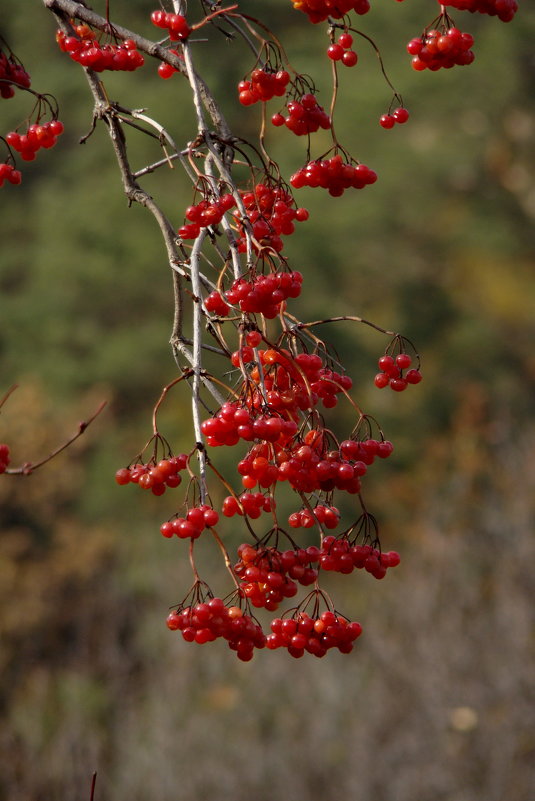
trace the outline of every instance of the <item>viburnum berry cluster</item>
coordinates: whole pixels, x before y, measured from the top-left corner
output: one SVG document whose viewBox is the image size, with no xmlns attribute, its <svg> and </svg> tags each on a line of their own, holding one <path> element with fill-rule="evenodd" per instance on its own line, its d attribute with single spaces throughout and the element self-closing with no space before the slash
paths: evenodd
<svg viewBox="0 0 535 801">
<path fill-rule="evenodd" d="M 40 94 L 32 89 L 30 76 L 21 63 L 4 43 L 9 52 L 7 56 L 2 46 L 3 40 L 0 36 L 0 97 L 11 98 L 17 89 L 33 97 L 35 102 L 33 109 L 26 120 L 15 130 L 10 131 L 0 138 L 7 151 L 7 155 L 0 164 L 0 188 L 6 181 L 14 186 L 22 182 L 22 173 L 17 167 L 14 151 L 25 161 L 33 161 L 37 152 L 42 148 L 49 149 L 55 145 L 59 136 L 63 133 L 64 127 L 58 117 L 59 110 L 55 98 L 48 94 Z M 20 134 L 19 129 L 25 131 Z"/>
<path fill-rule="evenodd" d="M 433 71 L 443 68 L 451 68 L 456 65 L 467 65 L 472 63 L 475 56 L 471 49 L 475 41 L 471 34 L 461 32 L 458 28 L 450 27 L 445 30 L 434 28 L 428 30 L 419 38 L 414 38 L 407 44 L 407 51 L 413 56 L 412 63 L 413 70 L 422 71 L 426 69 Z"/>
<path fill-rule="evenodd" d="M 518 9 L 518 3 L 514 0 L 447 0 L 443 5 L 452 7 L 461 11 L 468 11 L 472 13 L 480 13 L 498 17 L 502 22 L 508 22 L 512 20 Z"/>
<path fill-rule="evenodd" d="M 353 37 L 348 31 L 344 31 L 339 36 L 337 41 L 333 41 L 327 50 L 327 55 L 329 59 L 336 62 L 340 61 L 345 67 L 352 67 L 356 65 L 358 61 L 358 54 L 352 49 L 353 41 Z"/>
<path fill-rule="evenodd" d="M 261 101 L 265 102 L 275 97 L 281 97 L 285 95 L 287 90 L 286 88 L 290 81 L 290 74 L 282 68 L 272 72 L 265 68 L 256 68 L 251 73 L 249 80 L 244 79 L 238 84 L 239 102 L 245 106 L 249 106 Z"/>
<path fill-rule="evenodd" d="M 380 124 L 382 128 L 389 129 L 393 128 L 396 123 L 403 124 L 409 119 L 409 111 L 403 107 L 399 107 L 390 112 L 380 117 Z"/>
<path fill-rule="evenodd" d="M 25 133 L 21 134 L 15 131 L 9 132 L 6 136 L 6 141 L 14 150 L 18 152 L 21 158 L 26 161 L 30 161 L 34 159 L 37 152 L 42 148 L 48 149 L 56 145 L 58 137 L 63 133 L 64 129 L 63 123 L 57 119 L 50 120 L 52 121 L 31 124 Z"/>
<path fill-rule="evenodd" d="M 329 159 L 323 159 L 311 161 L 292 175 L 290 179 L 290 184 L 297 189 L 304 187 L 320 187 L 328 190 L 329 194 L 334 197 L 339 197 L 349 188 L 361 189 L 376 182 L 377 178 L 376 172 L 363 164 L 352 164 L 344 161 L 341 155 L 337 153 Z"/>
<path fill-rule="evenodd" d="M 317 24 L 326 20 L 330 17 L 340 19 L 352 11 L 359 15 L 365 15 L 370 9 L 370 5 L 369 0 L 291 0 L 295 9 L 306 13 L 310 21 Z"/>
<path fill-rule="evenodd" d="M 137 484 L 141 489 L 150 490 L 155 495 L 161 495 L 169 488 L 176 488 L 181 484 L 182 480 L 181 472 L 186 469 L 189 460 L 187 454 L 180 454 L 159 461 L 153 460 L 147 463 L 137 462 L 129 467 L 119 469 L 115 475 L 116 483 L 123 486 L 130 483 Z"/>
<path fill-rule="evenodd" d="M 95 72 L 110 71 L 134 71 L 144 65 L 144 57 L 137 49 L 137 43 L 132 39 L 126 39 L 118 44 L 113 42 L 100 44 L 94 31 L 86 24 L 75 26 L 74 31 L 77 36 L 68 36 L 61 30 L 57 30 L 56 39 L 60 50 L 69 54 L 71 59 Z"/>
<path fill-rule="evenodd" d="M 296 659 L 303 656 L 305 651 L 321 659 L 331 648 L 336 648 L 342 653 L 349 654 L 353 649 L 355 640 L 362 634 L 362 627 L 357 621 L 351 622 L 346 618 L 327 609 L 318 617 L 313 618 L 307 612 L 301 611 L 296 612 L 292 617 L 284 618 L 275 618 L 271 623 L 271 631 L 266 640 L 266 647 L 272 650 L 283 647 L 287 649 L 289 654 Z"/>
<path fill-rule="evenodd" d="M 182 226 L 178 231 L 178 235 L 183 239 L 194 239 L 198 237 L 201 229 L 216 225 L 220 223 L 225 213 L 235 206 L 235 200 L 231 193 L 221 195 L 212 202 L 207 199 L 201 200 L 198 204 L 190 206 L 186 209 L 185 217 L 191 222 Z"/>
<path fill-rule="evenodd" d="M 6 99 L 12 98 L 15 94 L 16 88 L 28 89 L 31 84 L 31 79 L 24 67 L 10 50 L 6 53 L 2 46 L 2 40 L 0 36 L 0 97 Z"/>
<path fill-rule="evenodd" d="M 260 625 L 238 605 L 227 605 L 223 599 L 216 597 L 212 597 L 204 601 L 199 601 L 193 605 L 181 604 L 167 616 L 167 625 L 170 630 L 179 630 L 185 642 L 195 642 L 199 644 L 204 644 L 220 638 L 226 640 L 230 649 L 235 651 L 239 659 L 243 661 L 248 661 L 253 658 L 255 648 L 260 649 L 264 648 L 266 644 L 266 637 Z"/>
<path fill-rule="evenodd" d="M 382 389 L 389 385 L 391 389 L 397 392 L 404 391 L 409 384 L 418 384 L 422 379 L 422 375 L 419 369 L 419 359 L 416 353 L 418 367 L 412 367 L 413 359 L 410 354 L 405 351 L 405 345 L 412 345 L 409 341 L 402 337 L 395 337 L 386 350 L 385 354 L 378 359 L 378 364 L 380 371 L 375 377 L 374 382 L 376 387 Z M 399 352 L 395 355 L 397 349 Z"/>
<path fill-rule="evenodd" d="M 268 247 L 278 252 L 284 248 L 282 236 L 289 236 L 295 232 L 295 223 L 306 221 L 310 215 L 306 208 L 297 208 L 291 192 L 281 185 L 271 186 L 265 183 L 257 183 L 251 191 L 241 191 L 240 194 L 246 214 L 246 222 L 252 229 L 253 246 L 257 252 L 263 248 Z M 233 214 L 237 224 L 238 236 L 238 250 L 246 253 L 247 245 L 247 237 L 245 232 L 243 215 L 241 209 L 236 209 Z"/>
<path fill-rule="evenodd" d="M 2 186 L 5 180 L 14 185 L 20 184 L 22 179 L 22 175 L 20 171 L 15 168 L 13 164 L 5 162 L 0 164 L 0 187 Z"/>
<path fill-rule="evenodd" d="M 206 504 L 202 504 L 188 510 L 185 517 L 176 516 L 171 520 L 163 523 L 160 527 L 160 532 L 164 537 L 169 538 L 175 535 L 182 539 L 197 539 L 205 529 L 216 525 L 219 520 L 219 514 L 210 506 Z"/>
<path fill-rule="evenodd" d="M 154 10 L 151 15 L 151 21 L 157 28 L 168 30 L 168 35 L 171 41 L 183 41 L 187 39 L 191 32 L 191 30 L 186 19 L 183 15 L 174 13 L 169 13 L 162 10 Z"/>
<path fill-rule="evenodd" d="M 307 653 L 322 658 L 330 649 L 350 654 L 363 628 L 340 612 L 321 584 L 361 571 L 381 580 L 400 561 L 398 552 L 382 550 L 377 521 L 367 509 L 363 495 L 370 466 L 392 456 L 393 446 L 374 416 L 362 410 L 353 396 L 353 378 L 320 334 L 324 323 L 361 323 L 389 338 L 374 384 L 399 392 L 422 379 L 417 349 L 404 337 L 359 317 L 347 315 L 304 323 L 294 307 L 308 283 L 305 263 L 294 270 L 281 254 L 283 242 L 310 214 L 295 203 L 291 189 L 324 188 L 332 198 L 376 183 L 377 173 L 351 155 L 335 134 L 335 114 L 342 95 L 337 67 L 357 64 L 354 35 L 372 45 L 393 98 L 380 123 L 386 129 L 406 122 L 410 113 L 386 73 L 380 52 L 370 36 L 352 26 L 352 14 L 363 16 L 371 9 L 368 0 L 291 0 L 303 25 L 324 23 L 333 80 L 330 104 L 320 105 L 314 79 L 294 68 L 282 43 L 263 21 L 243 12 L 237 4 L 188 4 L 168 0 L 150 14 L 151 24 L 166 35 L 157 43 L 117 25 L 72 0 L 54 0 L 54 12 L 60 24 L 58 46 L 86 70 L 99 118 L 106 122 L 129 201 L 139 202 L 154 215 L 163 237 L 173 280 L 175 310 L 171 343 L 178 374 L 162 391 L 153 411 L 151 438 L 138 456 L 115 474 L 118 485 L 135 484 L 157 496 L 181 486 L 160 527 L 160 534 L 190 562 L 194 583 L 167 618 L 168 628 L 181 632 L 183 640 L 201 645 L 223 638 L 242 661 L 250 661 L 256 649 L 284 649 L 295 659 Z M 165 127 L 141 110 L 110 102 L 101 73 L 117 69 L 131 71 L 142 66 L 145 56 L 156 59 L 162 79 L 180 71 L 190 86 L 196 133 L 181 150 Z M 197 54 L 209 55 L 212 38 L 220 36 L 246 44 L 255 57 L 234 98 L 234 107 L 260 105 L 258 136 L 251 142 L 233 133 L 207 83 L 198 72 Z M 441 4 L 441 14 L 409 46 L 415 69 L 436 70 L 473 61 L 472 34 L 462 33 Z M 158 429 L 158 412 L 172 387 L 187 384 L 191 390 L 191 451 L 177 454 Z M 171 167 L 191 182 L 195 200 L 186 210 L 184 224 L 170 219 L 143 186 L 144 175 Z M 199 541 L 219 549 L 230 585 L 216 593 L 201 579 L 197 564 Z M 302 138 L 304 152 L 290 178 L 286 176 L 269 149 L 283 126 Z M 126 145 L 131 127 L 148 134 L 156 151 L 150 165 L 133 170 Z M 457 0 L 448 4 L 509 20 L 516 12 L 516 0 Z M 304 599 L 269 622 L 267 637 L 255 614 L 269 615 L 304 588 L 310 588 Z M 37 113 L 34 127 L 19 138 L 46 139 L 48 131 Z M 268 118 L 265 103 L 280 97 L 282 110 Z M 315 140 L 322 140 L 320 152 L 312 150 Z"/>
<path fill-rule="evenodd" d="M 318 103 L 314 94 L 309 92 L 303 95 L 298 99 L 289 101 L 286 106 L 288 113 L 286 117 L 280 112 L 272 116 L 271 123 L 277 127 L 285 126 L 297 136 L 302 136 L 317 132 L 321 128 L 327 130 L 331 127 L 331 120 L 329 116 L 322 107 Z"/>
</svg>

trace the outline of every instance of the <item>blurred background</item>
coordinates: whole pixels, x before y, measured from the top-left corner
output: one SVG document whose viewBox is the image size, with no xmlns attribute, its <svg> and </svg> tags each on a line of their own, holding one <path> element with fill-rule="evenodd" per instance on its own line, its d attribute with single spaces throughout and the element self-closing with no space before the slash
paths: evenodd
<svg viewBox="0 0 535 801">
<path fill-rule="evenodd" d="M 164 627 L 168 607 L 183 597 L 191 581 L 182 542 L 162 540 L 158 526 L 177 509 L 171 491 L 160 499 L 114 484 L 114 471 L 130 462 L 150 435 L 151 407 L 176 372 L 168 344 L 172 320 L 172 291 L 166 259 L 154 222 L 141 208 L 127 208 L 106 133 L 100 125 L 84 146 L 78 142 L 91 126 L 92 104 L 82 71 L 55 46 L 53 18 L 40 4 L 3 0 L 2 33 L 32 75 L 32 88 L 56 95 L 66 129 L 57 147 L 24 166 L 22 186 L 2 188 L 0 273 L 1 303 L 0 352 L 1 395 L 14 382 L 20 386 L 1 411 L 0 438 L 11 446 L 13 464 L 42 457 L 63 441 L 106 399 L 107 409 L 76 444 L 31 477 L 0 480 L 0 801 L 70 801 L 89 798 L 92 773 L 98 771 L 96 799 L 112 801 L 291 800 L 316 801 L 533 801 L 535 795 L 534 583 L 535 431 L 534 133 L 535 13 L 525 1 L 509 25 L 483 15 L 453 14 L 458 26 L 476 36 L 474 65 L 436 72 L 414 73 L 404 44 L 430 23 L 438 8 L 434 2 L 378 3 L 357 25 L 375 40 L 412 119 L 387 132 L 377 124 L 392 99 L 371 46 L 358 40 L 359 66 L 343 71 L 335 129 L 353 155 L 380 173 L 376 186 L 329 201 L 315 190 L 300 189 L 296 197 L 312 214 L 285 246 L 292 267 L 305 273 L 304 292 L 293 308 L 304 321 L 334 314 L 360 315 L 412 339 L 422 355 L 424 382 L 400 395 L 373 387 L 376 361 L 389 340 L 348 322 L 324 331 L 349 369 L 360 405 L 378 418 L 396 451 L 365 480 L 365 500 L 380 522 L 383 548 L 400 550 L 403 563 L 382 582 L 360 573 L 326 581 L 338 608 L 365 628 L 353 654 L 294 660 L 282 652 L 262 652 L 245 665 L 223 644 L 191 646 Z M 146 108 L 181 144 L 195 137 L 189 92 L 180 76 L 161 82 L 150 59 L 136 75 L 106 74 L 109 96 L 129 108 Z M 235 85 L 252 66 L 244 47 L 211 34 L 194 55 L 236 132 L 252 139 L 257 130 L 260 110 L 237 107 Z M 328 106 L 330 77 L 323 26 L 313 27 L 287 3 L 263 0 L 262 16 L 286 43 L 294 67 L 315 77 L 322 102 Z M 144 181 L 178 227 L 193 196 L 180 171 L 160 171 Z M 191 448 L 188 393 L 178 387 L 162 412 L 162 427 L 177 452 Z M 287 176 L 304 162 L 304 142 L 273 128 L 266 143 Z M 111 18 L 154 38 L 146 0 L 112 0 Z M 22 95 L 1 104 L 3 134 L 29 114 L 29 98 Z M 134 132 L 129 147 L 136 168 L 155 159 L 155 143 Z M 313 157 L 328 149 L 328 139 L 317 133 Z M 226 534 L 237 546 L 244 536 L 237 524 Z M 351 425 L 350 415 L 337 411 L 337 425 Z M 95 0 L 94 9 L 104 14 L 105 0 Z M 239 5 L 258 14 L 258 2 Z M 216 556 L 206 547 L 207 569 Z"/>
</svg>

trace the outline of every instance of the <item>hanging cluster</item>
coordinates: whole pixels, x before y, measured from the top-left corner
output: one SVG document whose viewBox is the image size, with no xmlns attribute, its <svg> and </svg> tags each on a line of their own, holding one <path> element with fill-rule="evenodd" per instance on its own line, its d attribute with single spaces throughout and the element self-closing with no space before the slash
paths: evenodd
<svg viewBox="0 0 535 801">
<path fill-rule="evenodd" d="M 128 39 L 118 44 L 114 43 L 101 44 L 98 40 L 95 33 L 89 26 L 84 24 L 75 26 L 76 36 L 68 36 L 59 29 L 56 34 L 56 40 L 60 49 L 68 54 L 72 60 L 96 72 L 111 71 L 125 71 L 130 72 L 136 70 L 144 64 L 144 56 L 138 51 L 136 41 Z"/>
<path fill-rule="evenodd" d="M 31 80 L 29 75 L 21 64 L 12 53 L 6 54 L 0 45 L 0 97 L 7 99 L 14 97 L 16 88 L 21 88 L 25 89 L 29 88 L 31 84 Z"/>
<path fill-rule="evenodd" d="M 456 65 L 470 65 L 474 59 L 474 54 L 471 48 L 475 42 L 472 35 L 468 33 L 462 33 L 458 28 L 452 27 L 443 31 L 436 29 L 429 30 L 420 37 L 412 39 L 407 46 L 407 51 L 413 56 L 412 63 L 413 70 L 421 71 L 427 69 L 434 71 L 444 68 L 451 68 Z"/>
<path fill-rule="evenodd" d="M 518 9 L 518 3 L 514 0 L 447 0 L 443 5 L 452 7 L 461 11 L 468 11 L 472 13 L 481 13 L 493 16 L 497 16 L 502 22 L 508 22 L 512 20 Z"/>
<path fill-rule="evenodd" d="M 264 102 L 276 97 L 281 97 L 285 95 L 287 86 L 290 81 L 290 74 L 285 70 L 281 69 L 274 72 L 264 69 L 258 68 L 251 72 L 250 79 L 241 81 L 238 85 L 238 90 L 239 102 L 245 106 L 250 106 L 260 101 Z"/>
<path fill-rule="evenodd" d="M 339 19 L 353 11 L 359 15 L 365 15 L 370 9 L 370 5 L 369 0 L 291 0 L 295 9 L 306 13 L 309 19 L 313 23 L 319 23 L 324 21 L 331 17 Z"/>
<path fill-rule="evenodd" d="M 183 498 L 159 528 L 169 546 L 187 550 L 194 582 L 186 595 L 166 618 L 168 627 L 199 646 L 223 638 L 242 661 L 250 661 L 256 649 L 285 649 L 294 659 L 308 653 L 321 658 L 331 649 L 350 654 L 363 628 L 339 612 L 321 585 L 325 575 L 359 573 L 382 579 L 401 559 L 395 551 L 383 551 L 375 518 L 367 511 L 361 491 L 371 465 L 390 457 L 394 448 L 373 416 L 364 413 L 351 395 L 353 382 L 342 363 L 318 335 L 321 324 L 338 320 L 361 322 L 393 338 L 379 360 L 378 389 L 390 386 L 396 393 L 421 381 L 420 362 L 413 345 L 399 335 L 356 317 L 301 322 L 290 310 L 307 283 L 282 255 L 283 239 L 308 219 L 308 210 L 296 206 L 291 189 L 324 188 L 333 198 L 351 188 L 362 189 L 378 180 L 375 171 L 351 156 L 338 140 L 333 123 L 339 94 L 338 65 L 352 67 L 359 61 L 353 46 L 355 34 L 371 43 L 393 96 L 388 113 L 379 118 L 383 129 L 407 122 L 409 113 L 386 74 L 379 50 L 367 35 L 351 26 L 351 14 L 364 15 L 370 8 L 368 0 L 291 0 L 295 8 L 314 24 L 325 22 L 334 79 L 329 113 L 318 102 L 313 79 L 293 69 L 280 42 L 264 24 L 241 12 L 238 6 L 202 5 L 206 16 L 195 24 L 162 8 L 151 12 L 152 25 L 165 32 L 164 44 L 193 89 L 197 133 L 180 152 L 160 124 L 152 122 L 151 139 L 163 145 L 153 164 L 131 173 L 140 183 L 145 174 L 167 166 L 183 165 L 195 189 L 195 202 L 185 210 L 185 222 L 172 224 L 160 210 L 154 212 L 164 236 L 175 283 L 175 319 L 172 340 L 179 375 L 164 390 L 154 410 L 150 457 L 144 457 L 145 449 L 115 475 L 118 485 L 135 484 L 157 496 L 183 486 Z M 231 134 L 207 85 L 198 75 L 193 55 L 205 45 L 190 34 L 204 26 L 205 31 L 237 31 L 255 53 L 234 105 L 260 106 L 261 131 L 253 144 Z M 58 47 L 90 71 L 133 70 L 144 64 L 140 49 L 161 61 L 158 73 L 168 79 L 177 67 L 167 63 L 159 45 L 123 31 L 122 38 L 107 19 L 92 27 L 72 21 L 73 33 L 57 32 Z M 441 6 L 441 15 L 408 45 L 416 71 L 471 64 L 473 37 L 455 26 L 444 5 L 510 20 L 517 10 L 516 0 L 454 0 Z M 169 389 L 179 383 L 190 384 L 194 438 L 191 453 L 175 455 L 158 430 L 157 412 Z M 200 544 L 212 541 L 221 553 L 232 585 L 229 594 L 216 596 L 200 577 L 194 557 Z M 272 128 L 287 128 L 304 141 L 305 152 L 289 181 L 268 152 Z M 50 123 L 41 123 L 41 114 L 23 135 L 11 131 L 6 142 L 25 159 L 60 133 L 56 111 Z M 266 635 L 251 611 L 273 612 L 303 587 L 311 587 L 303 601 L 270 621 L 271 634 Z M 117 105 L 106 119 L 119 150 L 128 111 Z M 2 94 L 25 83 L 14 79 L 13 59 L 2 56 Z M 235 470 L 225 477 L 217 460 L 229 448 Z M 237 523 L 248 539 L 230 556 Z M 281 97 L 281 110 L 269 117 L 265 103 Z M 191 299 L 191 329 L 186 337 L 185 298 Z M 130 112 L 136 128 L 144 129 L 146 113 Z M 5 471 L 10 450 L 0 445 L 0 472 Z M 311 151 L 314 140 L 329 140 L 321 155 Z M 8 158 L 0 173 L 14 175 Z M 153 211 L 156 205 L 148 195 L 141 202 Z M 121 165 L 123 176 L 128 157 L 125 146 Z"/>
<path fill-rule="evenodd" d="M 335 154 L 329 159 L 323 159 L 309 162 L 290 177 L 290 183 L 294 188 L 311 187 L 320 187 L 328 190 L 329 194 L 334 197 L 341 196 L 347 188 L 361 189 L 376 182 L 377 178 L 376 172 L 363 164 L 352 164 L 344 161 L 340 154 Z"/>
<path fill-rule="evenodd" d="M 274 126 L 279 127 L 284 125 L 297 136 L 302 136 L 317 132 L 321 128 L 327 130 L 331 127 L 331 120 L 329 116 L 321 106 L 317 103 L 315 96 L 311 93 L 303 94 L 299 99 L 289 101 L 286 106 L 288 113 L 286 117 L 280 112 L 272 116 L 271 121 Z"/>
</svg>

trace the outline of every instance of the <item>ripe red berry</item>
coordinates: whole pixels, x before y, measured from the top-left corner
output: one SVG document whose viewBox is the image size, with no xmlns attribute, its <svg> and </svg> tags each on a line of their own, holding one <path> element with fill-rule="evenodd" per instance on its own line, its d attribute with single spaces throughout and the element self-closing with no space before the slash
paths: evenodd
<svg viewBox="0 0 535 801">
<path fill-rule="evenodd" d="M 396 120 L 392 115 L 388 114 L 383 114 L 379 120 L 381 127 L 386 129 L 390 129 L 394 127 Z"/>
<path fill-rule="evenodd" d="M 346 50 L 343 54 L 341 59 L 343 64 L 348 67 L 352 67 L 356 65 L 358 61 L 358 56 L 356 52 L 352 50 Z"/>
<path fill-rule="evenodd" d="M 334 43 L 329 46 L 327 52 L 328 58 L 334 61 L 338 61 L 341 60 L 344 54 L 344 47 L 339 44 Z"/>
<path fill-rule="evenodd" d="M 401 107 L 396 109 L 391 113 L 397 123 L 403 124 L 408 120 L 409 116 L 409 112 L 405 108 Z"/>
</svg>

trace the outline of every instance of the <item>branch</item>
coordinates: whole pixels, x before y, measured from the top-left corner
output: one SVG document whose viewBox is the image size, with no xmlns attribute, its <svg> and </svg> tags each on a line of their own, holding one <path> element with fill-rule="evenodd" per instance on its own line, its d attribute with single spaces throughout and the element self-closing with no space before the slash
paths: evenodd
<svg viewBox="0 0 535 801">
<path fill-rule="evenodd" d="M 12 475 L 29 475 L 37 469 L 51 460 L 68 447 L 79 438 L 102 411 L 108 402 L 103 401 L 93 415 L 88 420 L 80 422 L 76 433 L 62 445 L 57 448 L 45 458 L 38 462 L 27 462 L 18 468 L 8 468 L 5 472 Z"/>
</svg>

